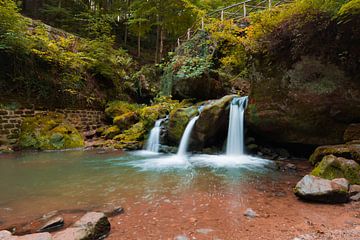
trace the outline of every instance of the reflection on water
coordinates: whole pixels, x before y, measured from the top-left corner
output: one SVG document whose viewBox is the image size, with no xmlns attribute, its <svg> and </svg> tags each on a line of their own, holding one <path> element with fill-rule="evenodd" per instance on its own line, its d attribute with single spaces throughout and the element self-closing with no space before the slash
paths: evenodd
<svg viewBox="0 0 360 240">
<path fill-rule="evenodd" d="M 69 151 L 65 152 L 52 152 L 40 153 L 28 152 L 4 155 L 0 155 L 0 221 L 20 221 L 55 210 L 70 209 L 88 209 L 100 207 L 106 204 L 122 205 L 128 201 L 143 200 L 150 201 L 164 195 L 176 195 L 188 190 L 208 192 L 217 191 L 239 191 L 239 184 L 266 177 L 277 177 L 268 167 L 270 162 L 257 158 L 247 157 L 230 158 L 225 156 L 195 155 L 187 159 L 177 156 L 156 154 L 144 151 L 127 153 L 115 152 L 100 153 L 85 151 Z"/>
</svg>

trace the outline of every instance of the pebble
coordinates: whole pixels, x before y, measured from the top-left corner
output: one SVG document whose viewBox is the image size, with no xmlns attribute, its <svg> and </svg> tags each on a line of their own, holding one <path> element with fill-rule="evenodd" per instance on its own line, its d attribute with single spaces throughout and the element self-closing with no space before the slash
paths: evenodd
<svg viewBox="0 0 360 240">
<path fill-rule="evenodd" d="M 257 217 L 257 213 L 255 211 L 250 208 L 246 209 L 246 211 L 244 212 L 244 216 L 245 216 L 249 218 L 253 218 Z"/>
<path fill-rule="evenodd" d="M 187 236 L 183 235 L 179 235 L 175 237 L 174 240 L 189 240 L 189 238 Z"/>
</svg>

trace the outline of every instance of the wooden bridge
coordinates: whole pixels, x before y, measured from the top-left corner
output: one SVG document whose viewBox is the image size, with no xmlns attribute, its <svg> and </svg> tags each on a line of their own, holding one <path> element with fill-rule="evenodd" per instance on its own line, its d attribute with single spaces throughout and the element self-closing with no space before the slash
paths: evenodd
<svg viewBox="0 0 360 240">
<path fill-rule="evenodd" d="M 244 21 L 249 15 L 251 13 L 268 9 L 270 9 L 279 5 L 291 2 L 293 0 L 264 0 L 259 2 L 259 0 L 246 0 L 223 8 L 222 8 L 208 14 L 202 18 L 200 22 L 195 23 L 192 28 L 189 28 L 187 32 L 182 36 L 177 39 L 177 46 L 179 46 L 184 42 L 188 40 L 200 30 L 204 30 L 205 26 L 205 19 L 218 19 L 222 21 L 231 19 L 235 22 L 239 23 Z"/>
</svg>

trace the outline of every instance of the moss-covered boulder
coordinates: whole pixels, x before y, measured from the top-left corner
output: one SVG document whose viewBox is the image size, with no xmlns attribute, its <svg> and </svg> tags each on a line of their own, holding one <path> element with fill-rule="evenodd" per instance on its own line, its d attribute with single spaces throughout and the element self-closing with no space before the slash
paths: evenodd
<svg viewBox="0 0 360 240">
<path fill-rule="evenodd" d="M 193 131 L 193 146 L 200 148 L 216 146 L 222 146 L 227 136 L 227 133 L 229 121 L 229 115 L 230 103 L 234 97 L 238 95 L 229 95 L 217 100 L 211 101 L 205 105 L 201 112 L 200 116 L 195 125 Z"/>
<path fill-rule="evenodd" d="M 315 149 L 314 153 L 310 156 L 309 161 L 313 164 L 315 164 L 321 161 L 325 156 L 329 155 L 333 155 L 337 157 L 341 157 L 356 160 L 354 161 L 360 162 L 360 144 L 344 144 L 342 145 L 335 145 L 321 146 Z"/>
<path fill-rule="evenodd" d="M 195 106 L 191 106 L 193 107 L 175 109 L 170 113 L 169 120 L 167 127 L 167 131 L 166 138 L 168 143 L 171 144 L 175 145 L 179 144 L 180 141 L 183 133 L 186 127 L 186 126 L 190 120 L 192 118 L 198 114 L 198 108 Z"/>
<path fill-rule="evenodd" d="M 127 102 L 123 101 L 120 101 L 116 100 L 118 101 L 113 101 L 108 103 L 105 109 L 105 115 L 107 118 L 107 119 L 112 121 L 116 116 L 120 116 L 126 113 L 135 111 L 136 110 L 140 107 L 139 106 L 135 104 L 131 104 Z"/>
<path fill-rule="evenodd" d="M 116 116 L 113 121 L 113 124 L 119 127 L 120 130 L 125 130 L 129 128 L 132 125 L 138 122 L 139 120 L 139 118 L 136 112 L 128 112 L 118 116 Z"/>
<path fill-rule="evenodd" d="M 102 135 L 107 139 L 112 139 L 117 135 L 121 133 L 121 131 L 119 127 L 117 126 L 111 126 L 107 128 L 102 132 Z"/>
<path fill-rule="evenodd" d="M 118 141 L 117 142 L 115 146 L 116 148 L 121 149 L 132 149 L 130 150 L 140 149 L 143 147 L 145 135 L 147 131 L 146 127 L 143 122 L 139 122 L 135 124 L 132 127 L 120 134 L 114 137 L 114 140 Z"/>
<path fill-rule="evenodd" d="M 84 147 L 84 142 L 83 138 L 76 129 L 76 128 L 69 123 L 65 121 L 64 115 L 56 113 L 48 113 L 46 114 L 38 114 L 33 117 L 25 118 L 21 126 L 21 131 L 19 141 L 19 146 L 24 149 L 54 150 L 66 149 Z"/>
<path fill-rule="evenodd" d="M 352 184 L 360 184 L 360 165 L 357 163 L 355 161 L 340 157 L 336 157 L 333 155 L 329 155 L 324 157 L 322 161 L 315 167 L 311 173 L 311 175 L 331 180 L 337 178 L 344 178 L 348 180 Z"/>
</svg>

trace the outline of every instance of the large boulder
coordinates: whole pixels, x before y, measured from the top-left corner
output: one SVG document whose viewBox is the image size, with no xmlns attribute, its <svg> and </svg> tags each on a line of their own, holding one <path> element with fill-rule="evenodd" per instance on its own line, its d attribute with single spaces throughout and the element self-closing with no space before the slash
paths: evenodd
<svg viewBox="0 0 360 240">
<path fill-rule="evenodd" d="M 345 130 L 349 124 L 356 122 L 360 119 L 360 83 L 354 79 L 350 78 L 341 68 L 334 64 L 328 63 L 311 56 L 304 56 L 296 61 L 290 68 L 284 68 L 278 63 L 271 63 L 272 70 L 266 71 L 266 69 L 259 67 L 254 71 L 251 88 L 251 93 L 247 113 L 247 122 L 252 131 L 264 140 L 280 143 L 292 143 L 299 144 L 320 145 L 339 144 L 343 142 L 343 135 Z"/>
<path fill-rule="evenodd" d="M 45 114 L 38 114 L 33 117 L 25 118 L 22 123 L 21 127 L 21 131 L 19 139 L 19 146 L 24 149 L 54 150 L 66 149 L 84 147 L 84 142 L 83 138 L 79 133 L 76 128 L 65 120 L 64 115 L 50 112 Z"/>
<path fill-rule="evenodd" d="M 108 120 L 112 121 L 116 116 L 119 116 L 126 113 L 134 111 L 138 109 L 138 106 L 135 104 L 131 104 L 127 102 L 123 101 L 116 100 L 108 103 L 105 109 L 105 116 L 106 116 Z"/>
<path fill-rule="evenodd" d="M 298 182 L 294 190 L 295 195 L 304 200 L 311 201 L 329 203 L 343 203 L 349 201 L 349 196 L 348 191 L 349 187 L 349 183 L 346 179 L 342 178 L 335 179 L 331 180 L 324 179 L 314 176 L 310 175 L 306 175 Z"/>
<path fill-rule="evenodd" d="M 360 162 L 360 144 L 344 144 L 340 145 L 335 145 L 321 146 L 315 149 L 314 153 L 310 156 L 309 161 L 314 164 L 315 164 L 320 161 L 327 155 L 333 155 L 337 157 L 341 157 L 356 160 L 354 161 Z"/>
<path fill-rule="evenodd" d="M 191 107 L 185 108 L 179 108 L 174 110 L 170 113 L 169 120 L 167 127 L 167 133 L 166 135 L 167 143 L 177 145 L 180 141 L 183 133 L 190 119 L 199 114 L 198 109 L 195 105 Z"/>
<path fill-rule="evenodd" d="M 198 147 L 203 148 L 215 146 L 222 146 L 227 135 L 228 126 L 229 122 L 229 114 L 230 104 L 233 98 L 238 96 L 236 95 L 229 95 L 220 99 L 212 101 L 205 106 L 202 110 L 199 118 L 196 123 L 194 127 L 192 136 L 193 144 Z"/>
<path fill-rule="evenodd" d="M 311 173 L 311 175 L 331 180 L 337 178 L 344 178 L 348 180 L 352 184 L 360 184 L 360 165 L 357 163 L 355 161 L 339 157 L 336 157 L 332 155 L 329 155 L 324 157 L 322 161 L 315 167 Z"/>
</svg>

